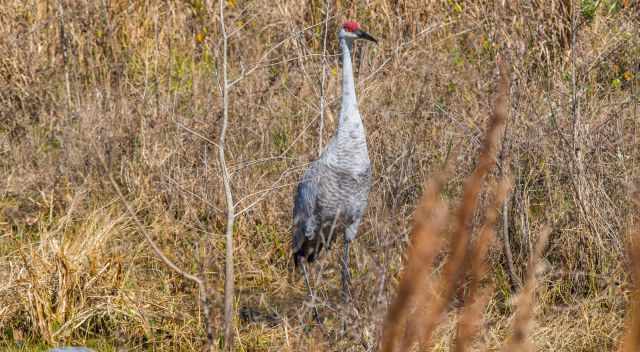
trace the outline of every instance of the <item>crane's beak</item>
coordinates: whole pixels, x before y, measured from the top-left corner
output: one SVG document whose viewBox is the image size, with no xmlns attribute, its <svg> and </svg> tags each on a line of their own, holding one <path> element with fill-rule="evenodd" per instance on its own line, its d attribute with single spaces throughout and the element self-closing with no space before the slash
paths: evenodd
<svg viewBox="0 0 640 352">
<path fill-rule="evenodd" d="M 358 30 L 354 33 L 358 36 L 359 39 L 363 39 L 371 41 L 377 44 L 377 40 L 369 34 L 366 32 L 362 30 Z"/>
</svg>

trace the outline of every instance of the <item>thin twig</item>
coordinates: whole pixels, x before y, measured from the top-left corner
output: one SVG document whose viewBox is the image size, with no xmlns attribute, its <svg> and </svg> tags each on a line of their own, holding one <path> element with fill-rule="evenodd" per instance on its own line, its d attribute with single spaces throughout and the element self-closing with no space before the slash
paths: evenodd
<svg viewBox="0 0 640 352">
<path fill-rule="evenodd" d="M 513 257 L 509 229 L 509 212 L 511 200 L 513 192 L 507 188 L 504 200 L 502 204 L 502 235 L 504 251 L 508 272 L 511 282 L 512 287 L 519 289 L 522 285 L 521 281 L 516 272 Z M 508 118 L 505 124 L 502 146 L 498 158 L 498 165 L 499 176 L 503 179 L 510 179 L 511 169 L 510 171 L 511 163 L 510 155 L 512 142 L 510 125 L 510 121 Z M 509 94 L 514 89 L 511 85 Z M 513 110 L 513 103 L 508 107 Z M 499 56 L 498 60 L 503 60 Z M 517 98 L 514 103 L 517 104 Z"/>
<path fill-rule="evenodd" d="M 522 284 L 516 272 L 513 260 L 513 256 L 511 248 L 510 238 L 509 231 L 509 209 L 511 196 L 509 195 L 505 201 L 503 205 L 502 213 L 503 221 L 502 227 L 503 231 L 503 242 L 508 271 L 511 279 L 512 284 L 517 288 L 521 288 Z"/>
<path fill-rule="evenodd" d="M 329 0 L 325 0 L 325 6 L 324 35 L 323 40 L 322 63 L 322 76 L 320 88 L 320 101 L 319 105 L 320 115 L 319 129 L 318 144 L 318 155 L 322 154 L 323 146 L 324 118 L 325 106 L 325 89 L 327 60 L 326 59 L 326 51 L 328 30 L 329 14 Z"/>
<path fill-rule="evenodd" d="M 196 131 L 181 123 L 177 121 L 175 121 L 175 123 L 178 127 L 183 129 L 192 134 L 200 138 L 211 145 L 219 148 L 219 144 L 215 142 Z"/>
<path fill-rule="evenodd" d="M 259 68 L 264 67 L 260 64 L 268 58 L 270 54 L 283 45 L 289 40 L 296 37 L 301 33 L 303 33 L 308 30 L 316 27 L 322 23 L 317 23 L 304 28 L 300 31 L 293 33 L 267 50 L 257 62 L 248 70 L 242 70 L 239 77 L 238 77 L 232 81 L 228 82 L 228 88 L 231 88 L 258 69 Z M 229 39 L 227 35 L 223 40 Z"/>
<path fill-rule="evenodd" d="M 531 352 L 535 350 L 528 336 L 531 326 L 535 306 L 534 302 L 537 283 L 536 276 L 536 270 L 540 259 L 546 246 L 551 230 L 549 227 L 545 227 L 542 231 L 536 243 L 535 248 L 531 254 L 527 269 L 527 275 L 525 283 L 521 292 L 518 297 L 516 314 L 512 324 L 511 335 L 507 342 L 503 347 L 501 351 L 514 351 Z"/>
<path fill-rule="evenodd" d="M 67 100 L 67 112 L 70 112 L 71 106 L 71 95 L 70 82 L 68 62 L 69 60 L 68 46 L 68 42 L 65 30 L 65 21 L 64 6 L 62 0 L 58 1 L 59 18 L 59 22 L 60 27 L 59 31 L 61 48 L 62 48 L 62 54 L 64 71 L 65 81 L 65 85 Z"/>
</svg>

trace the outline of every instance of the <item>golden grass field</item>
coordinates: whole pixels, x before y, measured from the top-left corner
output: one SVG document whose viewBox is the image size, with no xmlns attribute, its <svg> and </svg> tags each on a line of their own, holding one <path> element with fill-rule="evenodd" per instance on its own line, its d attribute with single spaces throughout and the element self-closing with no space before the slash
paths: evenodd
<svg viewBox="0 0 640 352">
<path fill-rule="evenodd" d="M 454 351 L 616 351 L 622 342 L 633 289 L 632 270 L 640 255 L 628 255 L 639 209 L 633 201 L 640 174 L 640 5 L 634 0 L 430 1 L 426 0 L 304 1 L 227 0 L 224 4 L 228 34 L 229 114 L 225 153 L 237 217 L 233 228 L 235 281 L 234 351 L 368 351 L 382 349 L 394 321 L 405 341 L 418 341 L 417 350 Z M 208 342 L 198 286 L 169 269 L 151 249 L 136 219 L 165 253 L 183 269 L 206 279 L 216 349 L 223 345 L 226 204 L 217 147 L 223 113 L 220 86 L 223 54 L 217 1 L 7 0 L 0 3 L 0 328 L 0 351 L 42 351 L 57 345 L 88 345 L 99 351 L 201 351 Z M 365 218 L 351 252 L 352 302 L 340 303 L 339 243 L 312 266 L 312 277 L 323 328 L 314 322 L 302 276 L 293 269 L 290 247 L 292 198 L 301 173 L 335 131 L 340 99 L 340 68 L 336 34 L 343 19 L 354 19 L 379 40 L 379 45 L 356 45 L 354 64 L 360 109 L 366 128 L 374 181 Z M 508 83 L 503 106 L 494 102 L 501 72 Z M 480 154 L 497 164 L 466 188 L 482 165 Z M 501 106 L 507 116 L 502 130 L 489 120 Z M 109 177 L 113 178 L 136 215 L 128 213 Z M 473 238 L 474 247 L 458 249 L 459 238 Z M 397 292 L 411 293 L 412 302 L 394 301 Z M 496 146 L 490 154 L 482 145 L 486 134 Z M 628 342 L 640 323 L 630 319 Z M 322 91 L 327 104 L 323 114 L 320 107 Z M 497 61 L 509 67 L 499 71 Z M 466 208 L 466 217 L 454 215 Z"/>
</svg>

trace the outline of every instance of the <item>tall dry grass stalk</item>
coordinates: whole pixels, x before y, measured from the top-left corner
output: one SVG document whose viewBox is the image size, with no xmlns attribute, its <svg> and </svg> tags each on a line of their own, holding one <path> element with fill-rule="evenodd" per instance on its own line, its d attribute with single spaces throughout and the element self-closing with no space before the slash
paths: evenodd
<svg viewBox="0 0 640 352">
<path fill-rule="evenodd" d="M 505 178 L 499 184 L 495 186 L 495 192 L 493 201 L 490 206 L 485 209 L 484 222 L 475 241 L 475 245 L 470 249 L 469 258 L 467 261 L 469 277 L 470 281 L 466 289 L 462 311 L 456 327 L 456 332 L 454 348 L 456 352 L 462 352 L 468 350 L 473 342 L 473 338 L 478 334 L 479 330 L 482 326 L 483 314 L 486 306 L 490 299 L 495 287 L 493 284 L 489 284 L 484 287 L 480 286 L 489 269 L 487 263 L 487 256 L 488 252 L 495 240 L 495 228 L 498 216 L 498 210 L 504 202 L 510 187 L 511 180 Z"/>
<path fill-rule="evenodd" d="M 488 244 L 494 236 L 492 228 L 495 224 L 497 208 L 488 213 L 486 226 L 474 246 L 471 246 L 471 234 L 472 220 L 475 213 L 484 178 L 495 165 L 499 140 L 507 119 L 510 73 L 508 65 L 503 62 L 500 65 L 500 78 L 498 84 L 493 112 L 487 126 L 477 167 L 465 183 L 462 198 L 449 242 L 451 249 L 443 266 L 439 280 L 429 281 L 429 277 L 433 258 L 440 248 L 448 220 L 446 208 L 440 194 L 448 175 L 437 176 L 433 182 L 427 186 L 419 209 L 415 215 L 408 257 L 407 267 L 398 288 L 398 294 L 391 306 L 385 324 L 382 342 L 382 351 L 409 351 L 417 341 L 423 346 L 430 346 L 432 335 L 448 305 L 452 302 L 457 288 L 461 285 L 464 272 L 469 269 L 470 262 L 484 262 Z M 460 330 L 459 341 L 462 346 L 467 344 L 473 331 L 471 318 L 465 318 L 463 326 Z M 478 280 L 483 270 L 475 267 L 474 285 L 479 285 Z M 493 206 L 499 206 L 504 197 L 504 191 L 495 197 L 500 201 Z M 470 301 L 478 297 L 468 297 Z"/>
<path fill-rule="evenodd" d="M 432 265 L 434 259 L 443 244 L 443 239 L 438 236 L 445 228 L 448 216 L 446 206 L 440 196 L 446 175 L 437 177 L 427 186 L 419 207 L 415 213 L 413 229 L 411 235 L 412 244 L 409 248 L 408 261 L 397 290 L 396 296 L 388 311 L 384 327 L 382 343 L 382 351 L 394 351 L 401 344 L 408 345 L 411 341 L 404 341 L 404 335 L 408 316 L 417 292 L 424 287 L 427 279 L 427 273 Z"/>
<path fill-rule="evenodd" d="M 462 285 L 463 273 L 468 272 L 470 281 L 466 291 L 461 315 L 458 321 L 453 349 L 458 352 L 469 350 L 482 325 L 482 314 L 493 290 L 491 285 L 481 289 L 481 282 L 487 271 L 486 261 L 488 250 L 495 239 L 495 227 L 500 209 L 508 191 L 509 185 L 506 179 L 493 186 L 494 202 L 485 209 L 484 222 L 475 241 L 471 241 L 471 218 L 478 208 L 477 203 L 483 179 L 495 164 L 498 142 L 507 118 L 507 102 L 509 91 L 509 71 L 504 63 L 500 68 L 501 75 L 497 90 L 494 111 L 489 123 L 477 167 L 465 184 L 462 200 L 450 242 L 453 248 L 446 259 L 438 279 L 429 282 L 430 269 L 435 254 L 442 246 L 442 231 L 446 229 L 447 214 L 440 195 L 443 185 L 442 176 L 438 176 L 428 187 L 423 197 L 421 210 L 417 212 L 412 235 L 412 243 L 409 249 L 407 268 L 400 283 L 397 296 L 390 308 L 383 333 L 382 351 L 407 351 L 412 349 L 414 343 L 419 342 L 423 350 L 431 345 L 431 337 L 447 308 L 454 300 L 456 290 Z M 547 228 L 543 230 L 530 257 L 524 286 L 518 296 L 516 305 L 517 311 L 514 318 L 510 337 L 503 346 L 503 351 L 534 351 L 528 338 L 535 305 L 536 271 L 551 230 Z M 426 288 L 426 292 L 417 292 Z"/>
<path fill-rule="evenodd" d="M 627 322 L 625 328 L 625 332 L 619 348 L 619 352 L 630 352 L 640 350 L 640 216 L 636 215 L 634 220 L 633 229 L 630 234 L 628 244 L 628 253 L 631 276 L 633 282 L 634 288 L 632 292 L 630 306 L 627 313 Z M 631 196 L 635 204 L 636 209 L 640 209 L 640 192 L 636 190 Z"/>
</svg>

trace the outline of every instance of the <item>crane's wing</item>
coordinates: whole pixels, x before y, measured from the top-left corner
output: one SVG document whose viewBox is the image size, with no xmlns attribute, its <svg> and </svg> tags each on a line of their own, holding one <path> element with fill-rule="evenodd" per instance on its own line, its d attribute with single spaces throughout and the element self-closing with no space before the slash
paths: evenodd
<svg viewBox="0 0 640 352">
<path fill-rule="evenodd" d="M 298 185 L 294 199 L 293 218 L 293 234 L 292 243 L 294 258 L 297 252 L 301 250 L 305 241 L 314 236 L 318 225 L 316 208 L 317 204 L 318 187 L 317 168 L 317 163 L 313 162 L 305 173 L 301 181 Z"/>
</svg>

